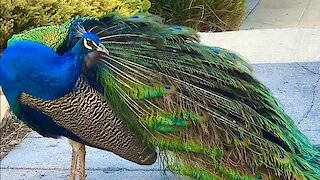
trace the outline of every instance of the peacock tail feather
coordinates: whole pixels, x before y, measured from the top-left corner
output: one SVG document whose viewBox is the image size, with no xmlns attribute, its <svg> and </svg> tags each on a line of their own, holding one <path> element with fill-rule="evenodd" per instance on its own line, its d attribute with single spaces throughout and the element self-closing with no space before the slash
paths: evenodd
<svg viewBox="0 0 320 180">
<path fill-rule="evenodd" d="M 312 146 L 305 136 L 299 131 L 290 117 L 285 114 L 267 87 L 253 77 L 251 66 L 236 53 L 217 47 L 208 47 L 200 44 L 197 32 L 187 27 L 163 25 L 162 18 L 145 13 L 123 18 L 115 13 L 100 19 L 77 20 L 87 30 L 99 35 L 105 46 L 109 51 L 109 55 L 102 55 L 97 72 L 97 81 L 101 83 L 104 95 L 115 114 L 144 142 L 159 147 L 162 161 L 174 172 L 188 175 L 200 179 L 320 179 L 320 149 Z M 49 31 L 45 31 L 36 40 L 48 45 L 58 51 L 69 47 L 64 45 L 74 41 L 72 21 L 63 25 L 49 28 L 63 35 L 64 39 L 54 38 L 50 43 L 46 40 Z M 26 38 L 38 37 L 38 35 L 31 35 Z"/>
<path fill-rule="evenodd" d="M 105 24 L 89 28 L 99 35 L 110 54 L 102 57 L 102 62 L 99 66 L 98 78 L 103 86 L 105 95 L 116 113 L 125 121 L 142 137 L 160 148 L 162 157 L 171 170 L 202 179 L 274 179 L 278 178 L 295 179 L 318 179 L 320 175 L 320 152 L 313 147 L 302 133 L 298 131 L 291 118 L 287 116 L 279 106 L 277 101 L 266 87 L 253 77 L 250 65 L 235 53 L 216 47 L 209 47 L 199 44 L 198 36 L 194 30 L 180 26 L 170 26 L 164 25 L 159 17 L 146 14 L 140 14 L 127 18 L 111 15 L 100 20 Z"/>
</svg>

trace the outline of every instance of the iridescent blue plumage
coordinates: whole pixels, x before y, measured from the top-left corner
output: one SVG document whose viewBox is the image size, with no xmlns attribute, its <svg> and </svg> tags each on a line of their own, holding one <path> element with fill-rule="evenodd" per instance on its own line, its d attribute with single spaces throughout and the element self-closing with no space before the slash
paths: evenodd
<svg viewBox="0 0 320 180">
<path fill-rule="evenodd" d="M 42 44 L 29 41 L 21 41 L 6 49 L 3 54 L 1 62 L 1 66 L 2 86 L 11 108 L 12 108 L 16 114 L 19 114 L 19 108 L 17 102 L 17 97 L 21 92 L 25 92 L 39 98 L 47 100 L 59 98 L 71 90 L 74 85 L 77 78 L 80 74 L 81 61 L 77 61 L 74 53 L 70 52 L 65 53 L 63 56 L 59 56 L 50 48 Z"/>
<path fill-rule="evenodd" d="M 100 44 L 101 42 L 100 37 L 93 33 L 89 32 L 85 33 L 81 36 L 84 38 L 87 38 L 95 42 L 96 43 Z"/>
<path fill-rule="evenodd" d="M 66 94 L 71 91 L 81 73 L 82 64 L 85 57 L 89 52 L 98 50 L 104 47 L 99 46 L 101 41 L 98 36 L 92 33 L 83 32 L 81 38 L 72 49 L 60 56 L 52 49 L 40 43 L 29 41 L 18 41 L 6 49 L 2 55 L 1 64 L 1 84 L 4 92 L 12 109 L 16 115 L 19 115 L 19 105 L 17 99 L 19 95 L 23 92 L 44 100 L 56 99 Z"/>
</svg>

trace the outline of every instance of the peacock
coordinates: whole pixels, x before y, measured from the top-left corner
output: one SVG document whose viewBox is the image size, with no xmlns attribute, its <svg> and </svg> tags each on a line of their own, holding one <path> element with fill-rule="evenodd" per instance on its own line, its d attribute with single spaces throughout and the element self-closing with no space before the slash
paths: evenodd
<svg viewBox="0 0 320 180">
<path fill-rule="evenodd" d="M 54 137 L 64 136 L 69 138 L 72 148 L 71 179 L 75 179 L 75 170 L 80 167 L 80 179 L 85 179 L 85 145 L 110 151 L 124 158 L 139 164 L 153 164 L 159 154 L 163 164 L 176 174 L 183 174 L 199 179 L 320 179 L 320 148 L 312 145 L 294 124 L 292 120 L 282 109 L 267 87 L 253 77 L 251 67 L 240 55 L 219 47 L 210 47 L 200 44 L 197 32 L 189 28 L 176 25 L 165 25 L 160 17 L 142 12 L 130 17 L 124 17 L 117 14 L 111 14 L 101 18 L 77 17 L 59 26 L 42 27 L 13 36 L 8 42 L 8 48 L 4 51 L 1 61 L 1 84 L 11 108 L 18 117 L 43 136 Z"/>
</svg>

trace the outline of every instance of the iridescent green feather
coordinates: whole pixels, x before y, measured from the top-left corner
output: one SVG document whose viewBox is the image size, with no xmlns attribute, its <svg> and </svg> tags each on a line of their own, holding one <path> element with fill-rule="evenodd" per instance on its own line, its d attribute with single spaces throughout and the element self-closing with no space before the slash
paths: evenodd
<svg viewBox="0 0 320 180">
<path fill-rule="evenodd" d="M 63 43 L 70 40 L 69 38 L 73 36 L 73 30 L 76 30 L 77 28 L 76 26 L 80 25 L 86 21 L 96 19 L 90 17 L 84 18 L 76 17 L 69 21 L 64 23 L 64 24 L 56 26 L 48 26 L 36 28 L 32 30 L 23 32 L 23 33 L 13 35 L 12 38 L 9 39 L 7 43 L 7 47 L 8 47 L 19 41 L 21 41 L 25 40 L 38 42 L 43 44 L 51 48 L 56 51 L 61 47 Z M 63 50 L 67 52 L 67 49 Z"/>
<path fill-rule="evenodd" d="M 7 45 L 8 47 L 19 41 L 26 40 L 38 42 L 46 45 L 50 47 L 55 50 L 57 50 L 59 46 L 63 43 L 68 35 L 70 27 L 71 27 L 72 21 L 69 21 L 59 26 L 51 26 L 41 27 L 19 34 L 13 35 L 13 37 L 8 41 Z"/>
<path fill-rule="evenodd" d="M 254 179 L 262 177 L 270 179 L 277 177 L 289 179 L 315 179 L 319 176 L 320 154 L 297 129 L 293 122 L 282 110 L 268 89 L 252 76 L 252 70 L 249 64 L 236 54 L 224 49 L 207 47 L 200 44 L 196 32 L 185 27 L 163 25 L 160 18 L 146 14 L 139 14 L 130 18 L 122 18 L 117 16 L 109 17 L 108 22 L 112 20 L 112 26 L 102 27 L 93 32 L 99 33 L 111 55 L 103 57 L 102 69 L 107 68 L 110 72 L 109 77 L 114 80 L 114 86 L 103 80 L 105 75 L 100 73 L 101 82 L 105 88 L 105 92 L 113 92 L 125 102 L 120 105 L 117 98 L 108 97 L 114 106 L 120 106 L 117 114 L 123 114 L 122 110 L 125 109 L 133 113 L 124 119 L 129 121 L 136 120 L 142 128 L 143 137 L 152 144 L 159 147 L 166 162 L 173 171 L 187 174 L 200 179 L 210 179 L 220 177 L 227 179 Z M 185 115 L 193 111 L 196 115 L 205 114 L 204 121 L 191 121 Z M 171 93 L 159 93 L 157 88 L 165 84 L 176 89 Z M 153 95 L 143 96 L 136 92 L 136 87 L 142 87 L 143 91 Z M 220 157 L 215 156 L 218 149 L 221 153 Z M 176 165 L 183 161 L 182 165 Z M 131 93 L 137 95 L 132 97 Z M 117 102 L 111 100 L 116 98 Z"/>
</svg>

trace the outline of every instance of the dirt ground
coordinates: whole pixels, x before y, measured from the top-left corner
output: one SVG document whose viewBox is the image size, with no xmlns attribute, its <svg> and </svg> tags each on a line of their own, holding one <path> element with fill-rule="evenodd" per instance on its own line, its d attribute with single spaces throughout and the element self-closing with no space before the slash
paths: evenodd
<svg viewBox="0 0 320 180">
<path fill-rule="evenodd" d="M 0 160 L 1 160 L 18 144 L 31 132 L 31 129 L 26 126 L 23 122 L 18 119 L 8 110 L 5 115 L 0 125 Z"/>
</svg>

